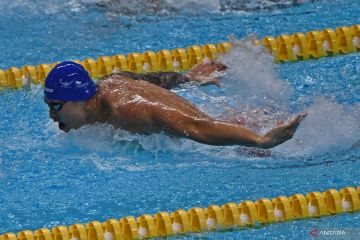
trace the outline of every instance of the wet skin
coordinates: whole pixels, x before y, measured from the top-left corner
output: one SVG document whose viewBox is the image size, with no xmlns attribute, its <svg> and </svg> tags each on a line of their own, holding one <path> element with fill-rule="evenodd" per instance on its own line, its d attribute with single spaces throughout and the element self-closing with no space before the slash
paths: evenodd
<svg viewBox="0 0 360 240">
<path fill-rule="evenodd" d="M 188 101 L 167 90 L 143 81 L 138 81 L 122 76 L 113 76 L 105 78 L 99 82 L 99 89 L 96 95 L 86 102 L 66 102 L 59 112 L 50 107 L 50 116 L 54 121 L 59 122 L 59 128 L 66 132 L 71 129 L 75 129 L 87 124 L 92 124 L 97 122 L 110 124 L 117 128 L 121 128 L 131 132 L 148 134 L 153 133 L 164 132 L 170 135 L 187 138 L 202 143 L 213 145 L 239 145 L 251 147 L 267 148 L 271 148 L 291 139 L 301 121 L 307 114 L 299 114 L 289 121 L 271 130 L 263 136 L 258 135 L 240 125 L 216 120 L 211 118 L 199 110 L 192 104 Z M 45 102 L 49 104 L 57 103 L 58 101 L 45 99 Z"/>
</svg>

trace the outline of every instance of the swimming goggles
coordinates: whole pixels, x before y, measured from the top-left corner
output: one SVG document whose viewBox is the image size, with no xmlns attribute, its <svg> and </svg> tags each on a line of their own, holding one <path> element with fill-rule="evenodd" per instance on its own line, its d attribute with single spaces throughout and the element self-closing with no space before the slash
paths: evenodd
<svg viewBox="0 0 360 240">
<path fill-rule="evenodd" d="M 47 103 L 49 107 L 53 109 L 57 112 L 59 112 L 62 108 L 65 103 L 67 103 L 67 101 L 63 101 L 65 102 L 49 102 Z"/>
</svg>

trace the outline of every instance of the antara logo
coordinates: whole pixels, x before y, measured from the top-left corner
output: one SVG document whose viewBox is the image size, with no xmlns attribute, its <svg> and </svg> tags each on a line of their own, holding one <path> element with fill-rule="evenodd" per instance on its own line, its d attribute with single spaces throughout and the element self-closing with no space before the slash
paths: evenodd
<svg viewBox="0 0 360 240">
<path fill-rule="evenodd" d="M 314 229 L 310 231 L 309 234 L 313 237 L 318 237 L 318 229 Z"/>
</svg>

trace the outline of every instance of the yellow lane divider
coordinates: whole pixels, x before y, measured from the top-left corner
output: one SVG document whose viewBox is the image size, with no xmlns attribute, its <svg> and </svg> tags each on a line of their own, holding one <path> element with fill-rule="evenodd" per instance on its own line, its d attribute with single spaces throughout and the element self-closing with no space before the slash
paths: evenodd
<svg viewBox="0 0 360 240">
<path fill-rule="evenodd" d="M 317 218 L 332 215 L 360 211 L 360 187 L 346 187 L 338 191 L 334 189 L 330 189 L 324 192 L 310 192 L 305 195 L 301 194 L 295 194 L 289 197 L 283 196 L 276 197 L 271 200 L 267 198 L 262 198 L 254 202 L 249 200 L 238 203 L 227 203 L 221 206 L 215 205 L 211 205 L 206 208 L 195 207 L 188 210 L 177 210 L 171 213 L 165 212 L 160 212 L 153 215 L 145 214 L 139 217 L 128 216 L 119 220 L 115 219 L 110 219 L 104 222 L 93 221 L 84 225 L 82 224 L 74 224 L 70 226 L 56 226 L 51 229 L 43 228 L 34 231 L 26 230 L 16 233 L 6 233 L 0 236 L 0 240 L 112 240 L 137 239 L 159 237 L 168 237 L 174 235 L 195 232 L 213 231 L 219 229 L 233 228 L 234 227 L 243 228 L 250 227 L 256 224 L 268 224 L 276 222 L 281 222 L 307 218 Z"/>
<path fill-rule="evenodd" d="M 228 52 L 233 45 L 229 42 L 224 42 L 216 44 L 208 44 L 201 46 L 191 46 L 186 49 L 180 48 L 169 50 L 161 50 L 157 52 L 149 51 L 142 53 L 131 53 L 126 56 L 122 54 L 111 56 L 102 56 L 95 60 L 91 58 L 84 59 L 83 61 L 75 60 L 86 68 L 93 78 L 99 78 L 117 71 L 147 72 L 166 71 L 183 71 L 187 70 L 198 63 L 202 63 L 204 59 L 213 60 L 220 54 Z M 350 53 L 360 50 L 360 24 L 347 27 L 339 27 L 334 30 L 329 28 L 321 31 L 312 31 L 305 33 L 298 32 L 290 35 L 285 34 L 277 37 L 268 36 L 256 41 L 256 44 L 265 46 L 270 53 L 274 55 L 276 62 L 303 60 Z M 24 66 L 20 69 L 16 67 L 12 67 L 6 70 L 0 69 L 0 88 L 22 88 L 29 80 L 33 83 L 38 84 L 43 84 L 46 77 L 49 72 L 58 62 L 50 64 L 40 64 L 36 66 Z"/>
</svg>

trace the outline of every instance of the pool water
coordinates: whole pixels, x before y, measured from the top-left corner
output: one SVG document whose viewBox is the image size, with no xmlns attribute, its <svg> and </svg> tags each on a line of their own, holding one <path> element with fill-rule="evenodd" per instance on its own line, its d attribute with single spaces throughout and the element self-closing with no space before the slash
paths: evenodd
<svg viewBox="0 0 360 240">
<path fill-rule="evenodd" d="M 222 89 L 212 86 L 197 88 L 188 86 L 173 91 L 193 102 L 202 110 L 214 117 L 230 117 L 254 109 L 265 109 L 268 114 L 255 113 L 264 124 L 256 131 L 263 132 L 275 124 L 277 118 L 287 118 L 300 111 L 306 111 L 310 114 L 303 122 L 292 140 L 274 149 L 270 157 L 261 158 L 247 155 L 239 146 L 223 147 L 208 146 L 188 140 L 171 138 L 163 134 L 143 135 L 132 134 L 101 124 L 84 127 L 66 134 L 61 132 L 49 118 L 47 106 L 42 102 L 43 94 L 41 87 L 35 86 L 22 90 L 0 92 L 0 233 L 89 222 L 95 220 L 102 221 L 129 215 L 138 216 L 145 213 L 153 213 L 235 202 L 317 191 L 360 185 L 360 179 L 358 175 L 360 150 L 359 146 L 360 132 L 360 54 L 354 54 L 277 65 L 258 48 L 247 45 L 245 49 L 236 49 L 220 59 L 231 67 L 222 81 Z M 0 1 L 0 31 L 2 38 L 0 45 L 0 68 L 52 62 L 68 59 L 82 59 L 120 53 L 141 52 L 225 41 L 231 33 L 238 39 L 253 33 L 259 36 L 275 35 L 360 23 L 360 2 L 347 0 L 339 1 L 315 1 L 285 8 L 274 7 L 255 11 L 220 11 L 212 6 L 192 12 L 181 11 L 157 14 L 142 12 L 128 16 L 119 9 L 100 6 L 94 1 L 47 1 L 39 0 L 28 3 L 20 1 Z M 315 228 L 326 227 L 360 227 L 359 213 L 315 219 L 309 219 L 242 230 L 238 229 L 198 234 L 188 234 L 179 238 L 234 239 L 310 239 L 308 232 Z"/>
</svg>

